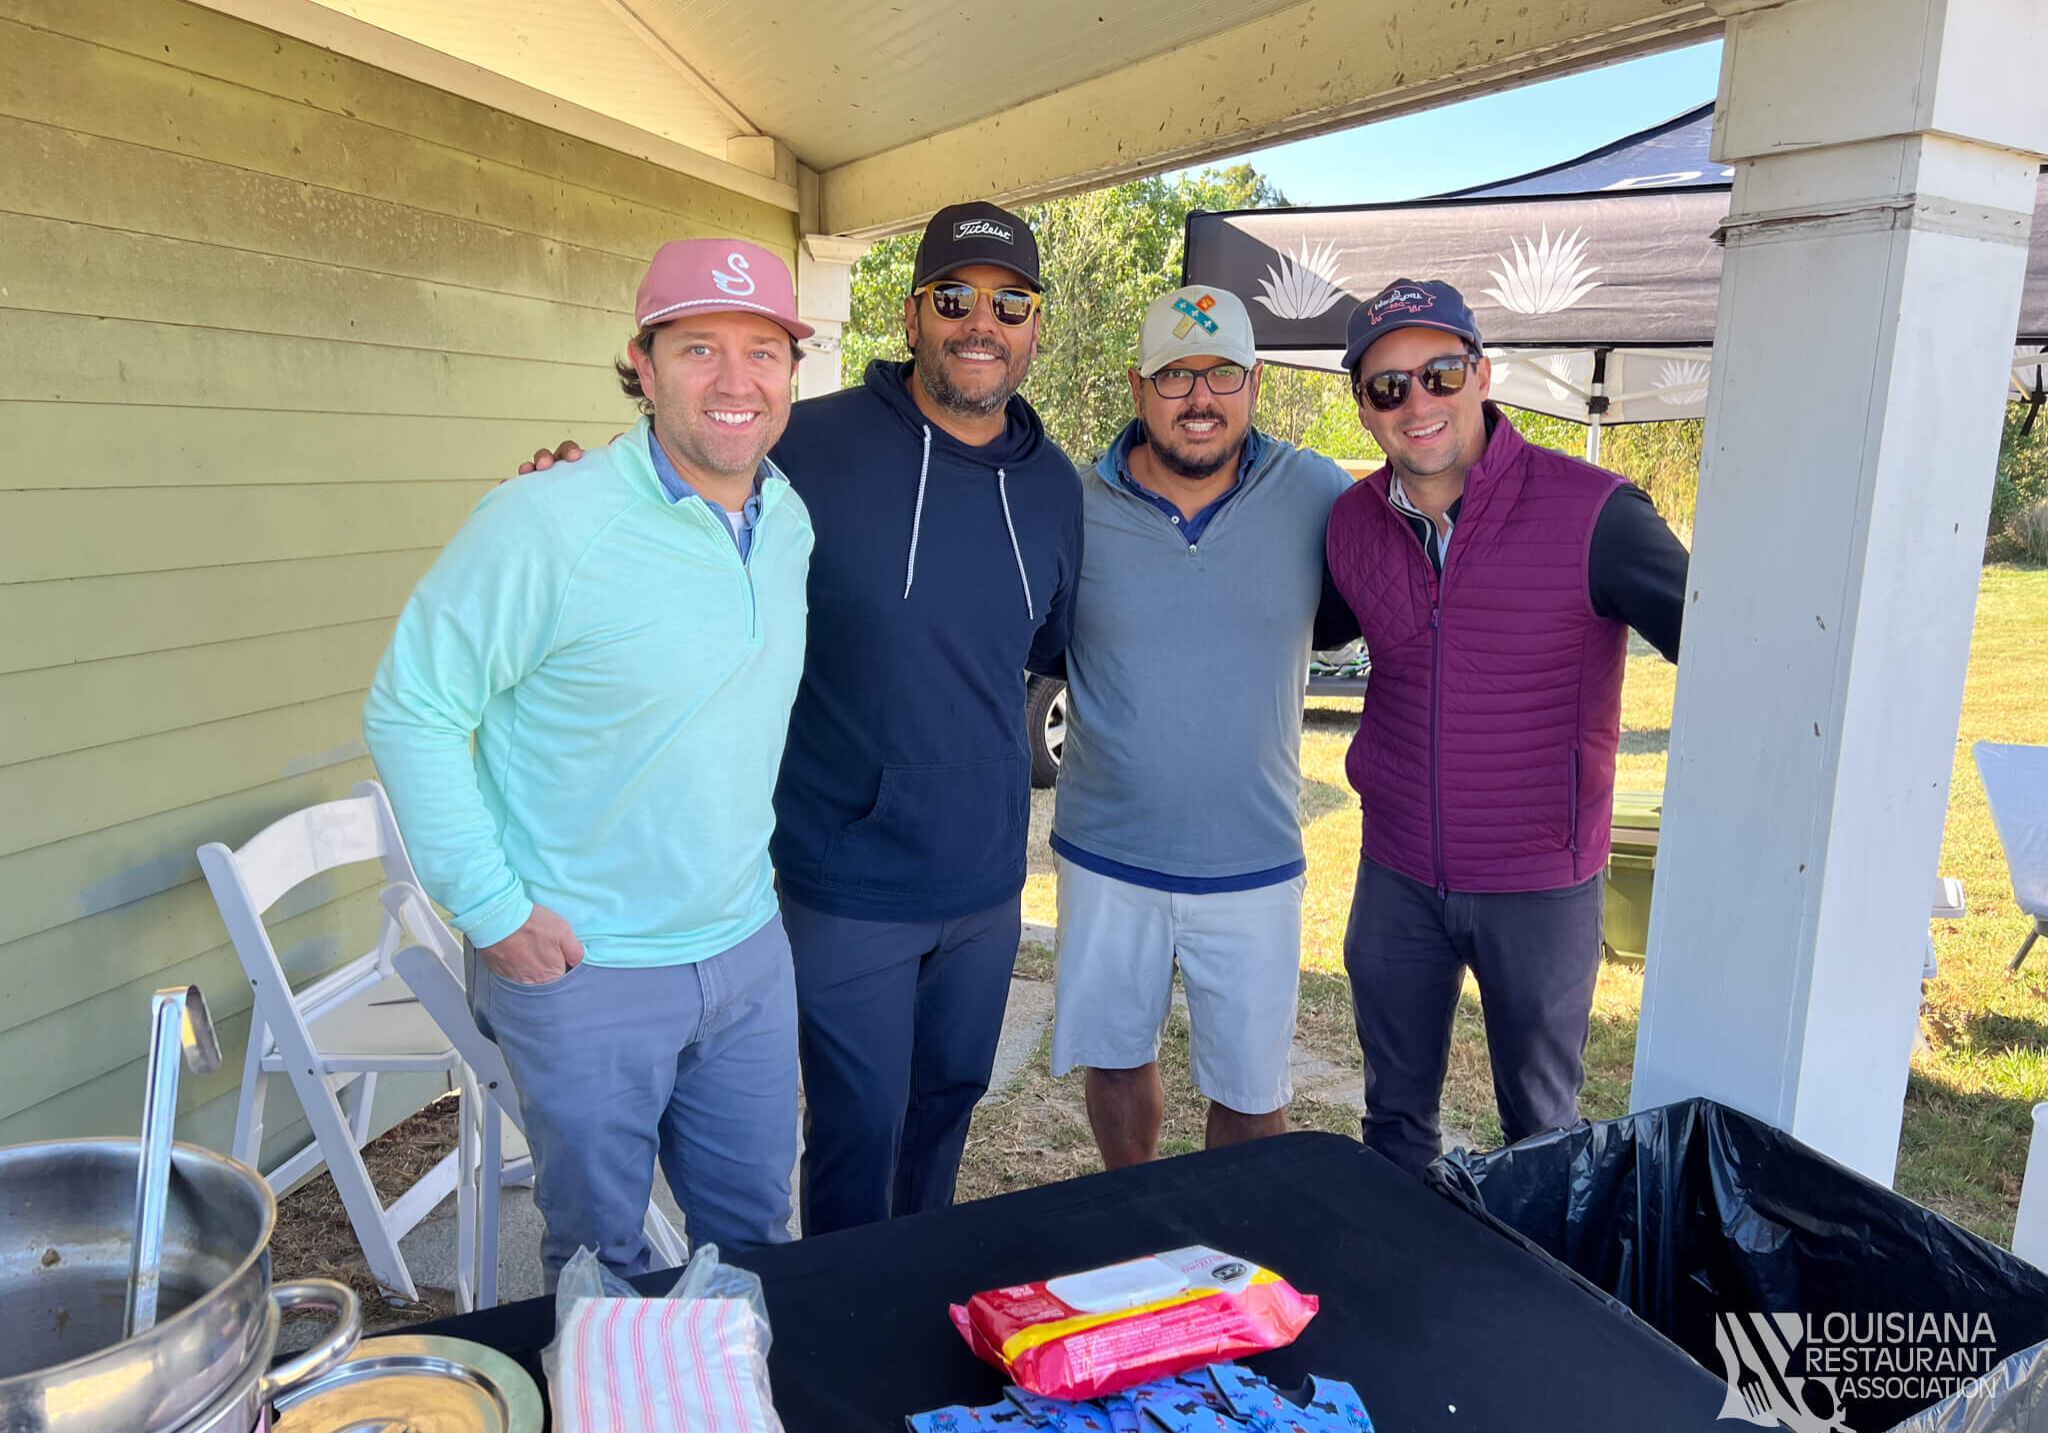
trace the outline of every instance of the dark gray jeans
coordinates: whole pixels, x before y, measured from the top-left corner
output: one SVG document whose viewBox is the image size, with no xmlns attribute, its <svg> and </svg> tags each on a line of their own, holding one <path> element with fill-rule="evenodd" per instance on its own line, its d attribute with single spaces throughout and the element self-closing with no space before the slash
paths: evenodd
<svg viewBox="0 0 2048 1433">
<path fill-rule="evenodd" d="M 524 986 L 493 974 L 471 954 L 471 1007 L 481 1031 L 502 1048 L 513 1078 L 535 1166 L 535 1200 L 546 1222 L 542 1253 L 548 1288 L 579 1244 L 593 1247 L 606 1267 L 625 1278 L 648 1270 L 652 1256 L 642 1228 L 657 1160 L 685 1216 L 688 1240 L 734 1252 L 789 1239 L 790 1175 L 797 1155 L 798 1077 L 794 973 L 782 924 L 778 917 L 733 948 L 692 964 L 638 968 L 598 966 L 586 960 L 556 981 Z"/>
<path fill-rule="evenodd" d="M 1601 954 L 1605 878 L 1598 875 L 1577 886 L 1539 892 L 1437 894 L 1434 887 L 1361 859 L 1344 945 L 1365 1069 L 1364 1143 L 1412 1173 L 1419 1173 L 1440 1151 L 1439 1108 L 1464 970 L 1471 968 L 1479 988 L 1499 1116 L 1507 1142 L 1576 1124 L 1590 1014 Z"/>
</svg>

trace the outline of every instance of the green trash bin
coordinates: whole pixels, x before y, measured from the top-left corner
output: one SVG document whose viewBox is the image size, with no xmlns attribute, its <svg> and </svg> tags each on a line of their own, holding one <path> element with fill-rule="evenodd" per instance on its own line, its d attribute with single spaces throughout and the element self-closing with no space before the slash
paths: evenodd
<svg viewBox="0 0 2048 1433">
<path fill-rule="evenodd" d="M 1640 964 L 1645 962 L 1653 885 L 1661 823 L 1662 791 L 1615 791 L 1611 851 L 1607 869 L 1603 946 L 1605 957 Z"/>
</svg>

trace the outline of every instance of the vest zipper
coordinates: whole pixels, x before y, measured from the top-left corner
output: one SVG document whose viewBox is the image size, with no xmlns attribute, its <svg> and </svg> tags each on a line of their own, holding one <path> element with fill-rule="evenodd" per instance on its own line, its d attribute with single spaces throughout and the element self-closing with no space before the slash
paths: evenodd
<svg viewBox="0 0 2048 1433">
<path fill-rule="evenodd" d="M 1578 813 L 1582 763 L 1580 748 L 1575 742 L 1569 754 L 1569 770 L 1570 784 L 1568 792 L 1568 850 L 1576 856 L 1578 849 Z M 1577 869 L 1574 862 L 1574 877 Z"/>
<path fill-rule="evenodd" d="M 1432 633 L 1433 663 L 1431 730 L 1431 805 L 1434 866 L 1438 899 L 1447 899 L 1448 892 L 1444 865 L 1441 802 L 1441 696 L 1443 680 L 1443 651 L 1439 596 L 1433 590 L 1430 618 Z"/>
<path fill-rule="evenodd" d="M 1430 583 L 1433 672 L 1431 726 L 1431 804 L 1433 851 L 1438 899 L 1447 899 L 1448 891 L 1444 853 L 1441 769 L 1441 740 L 1443 673 L 1443 647 L 1441 607 L 1446 596 L 1449 564 L 1453 556 L 1446 550 L 1442 554 L 1443 569 L 1438 573 L 1425 553 L 1421 556 Z"/>
</svg>

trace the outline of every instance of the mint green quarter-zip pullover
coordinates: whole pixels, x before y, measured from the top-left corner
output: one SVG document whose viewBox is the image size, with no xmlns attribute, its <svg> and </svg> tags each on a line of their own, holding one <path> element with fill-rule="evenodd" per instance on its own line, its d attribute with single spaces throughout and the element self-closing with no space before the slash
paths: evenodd
<svg viewBox="0 0 2048 1433">
<path fill-rule="evenodd" d="M 597 453 L 506 484 L 484 498 L 406 603 L 365 705 L 364 731 L 421 880 L 476 946 L 495 944 L 523 925 L 537 901 L 563 916 L 600 967 L 691 963 L 732 948 L 776 913 L 768 852 L 773 794 L 805 646 L 807 572 L 813 537 L 809 514 L 779 469 L 766 465 L 750 554 L 744 561 L 722 518 L 701 501 L 673 502 L 654 474 L 646 419 Z"/>
</svg>

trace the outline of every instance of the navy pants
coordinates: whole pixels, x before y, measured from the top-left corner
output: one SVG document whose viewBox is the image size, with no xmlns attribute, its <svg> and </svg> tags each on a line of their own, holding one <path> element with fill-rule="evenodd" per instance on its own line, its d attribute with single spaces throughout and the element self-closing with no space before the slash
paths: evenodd
<svg viewBox="0 0 2048 1433">
<path fill-rule="evenodd" d="M 802 1226 L 806 1237 L 950 1205 L 972 1110 L 988 1085 L 1021 933 L 1020 897 L 972 915 L 943 922 L 897 923 L 833 916 L 806 907 L 783 896 L 782 908 L 795 965 L 805 1103 L 804 1144 L 799 1183 Z"/>
<path fill-rule="evenodd" d="M 1434 887 L 1361 859 L 1344 946 L 1365 1070 L 1364 1143 L 1414 1174 L 1440 1153 L 1439 1108 L 1464 970 L 1471 969 L 1479 988 L 1497 1105 L 1505 1139 L 1510 1142 L 1577 1123 L 1584 1053 L 1601 954 L 1605 878 L 1598 875 L 1576 886 L 1538 892 L 1437 894 Z"/>
</svg>

